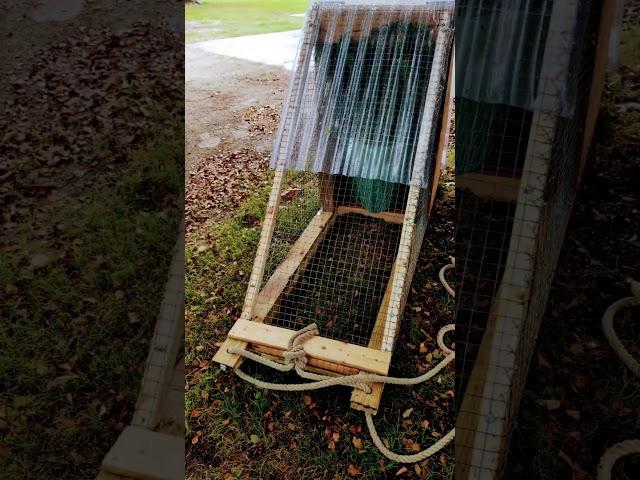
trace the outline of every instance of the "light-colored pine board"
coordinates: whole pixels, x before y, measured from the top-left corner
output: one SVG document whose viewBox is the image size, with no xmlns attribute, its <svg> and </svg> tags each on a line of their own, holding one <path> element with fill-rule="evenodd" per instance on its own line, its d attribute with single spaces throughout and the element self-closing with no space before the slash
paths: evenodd
<svg viewBox="0 0 640 480">
<path fill-rule="evenodd" d="M 388 223 L 401 224 L 404 222 L 404 214 L 396 212 L 385 211 L 377 213 L 370 212 L 365 209 L 361 207 L 352 206 L 348 205 L 343 205 L 338 207 L 336 212 L 338 216 L 354 213 L 355 214 L 363 215 L 369 217 L 383 220 Z"/>
<path fill-rule="evenodd" d="M 451 52 L 449 64 L 447 84 L 445 92 L 445 97 L 439 142 L 438 151 L 436 158 L 435 169 L 432 182 L 433 182 L 429 201 L 428 214 L 430 214 L 436 195 L 439 182 L 442 165 L 446 163 L 448 150 L 449 136 L 451 126 L 452 114 L 452 100 L 454 93 L 452 90 L 453 86 L 453 81 L 455 73 L 455 47 L 453 47 Z"/>
<path fill-rule="evenodd" d="M 391 353 L 352 344 L 319 336 L 315 336 L 307 340 L 304 344 L 304 349 L 308 357 L 382 375 L 387 375 L 391 358 Z M 294 330 L 248 321 L 238 320 L 228 334 L 230 338 L 253 344 L 260 345 L 283 351 L 287 350 L 289 339 L 295 334 Z"/>
<path fill-rule="evenodd" d="M 503 202 L 514 202 L 518 200 L 520 185 L 520 178 L 515 178 L 500 176 L 477 173 L 466 173 L 461 175 L 456 176 L 456 189 L 464 191 L 468 191 L 479 197 L 492 199 Z"/>
<path fill-rule="evenodd" d="M 448 33 L 443 26 L 438 32 L 423 114 L 418 139 L 415 159 L 412 174 L 412 185 L 409 190 L 405 211 L 405 216 L 400 238 L 398 252 L 395 263 L 395 271 L 392 280 L 392 289 L 389 306 L 389 312 L 386 318 L 382 346 L 382 350 L 389 352 L 393 350 L 406 297 L 407 285 L 411 279 L 412 269 L 410 264 L 411 248 L 417 240 L 416 235 L 416 221 L 420 189 L 417 185 L 422 183 L 429 147 L 428 139 L 434 128 L 435 110 L 438 104 L 438 98 L 441 94 L 439 82 L 439 76 L 445 61 L 445 52 L 447 44 Z M 449 20 L 446 16 L 441 25 L 447 25 Z"/>
<path fill-rule="evenodd" d="M 254 321 L 263 322 L 284 294 L 285 290 L 293 287 L 299 274 L 303 271 L 335 219 L 333 212 L 319 211 L 306 228 L 291 248 L 288 254 L 274 272 L 258 295 L 252 315 Z"/>
<path fill-rule="evenodd" d="M 331 375 L 352 375 L 357 374 L 359 370 L 342 365 L 313 358 L 309 358 L 307 363 L 306 370 L 320 374 Z M 250 349 L 255 352 L 260 353 L 273 360 L 283 362 L 283 351 L 277 349 L 259 345 L 250 345 Z"/>
<path fill-rule="evenodd" d="M 609 40 L 615 16 L 616 4 L 616 0 L 604 0 L 602 6 L 602 10 L 599 28 L 592 81 L 585 126 L 585 133 L 581 153 L 579 174 L 580 172 L 580 177 L 585 167 L 601 107 L 601 102 L 605 84 L 605 80 L 608 62 Z"/>
<path fill-rule="evenodd" d="M 148 428 L 154 428 L 157 421 L 157 411 L 165 390 L 170 385 L 184 329 L 184 235 L 181 229 L 169 271 L 169 277 L 166 285 L 157 320 L 136 405 L 136 409 L 132 421 L 132 425 Z"/>
<path fill-rule="evenodd" d="M 511 234 L 511 240 L 501 284 L 492 304 L 489 323 L 482 340 L 477 358 L 456 421 L 456 477 L 465 480 L 495 479 L 506 456 L 506 440 L 511 420 L 513 397 L 512 382 L 517 370 L 517 358 L 530 301 L 531 284 L 546 186 L 553 146 L 551 141 L 554 137 L 558 117 L 550 112 L 556 107 L 558 85 L 553 81 L 564 71 L 562 62 L 558 62 L 556 49 L 566 46 L 568 32 L 563 26 L 566 19 L 575 17 L 577 4 L 573 2 L 554 3 L 542 70 L 537 103 L 538 110 L 534 112 Z"/>
<path fill-rule="evenodd" d="M 125 428 L 103 461 L 101 468 L 105 473 L 143 480 L 183 480 L 185 475 L 184 450 L 184 437 L 164 434 L 151 431 L 144 428 L 130 426 Z"/>
<path fill-rule="evenodd" d="M 351 398 L 351 408 L 373 414 L 377 414 L 382 394 L 384 387 L 384 383 L 370 383 L 368 384 L 372 391 L 368 394 L 358 389 L 353 390 Z M 395 266 L 392 270 L 377 316 L 368 346 L 375 349 L 381 349 L 384 332 L 385 323 L 387 316 L 392 287 L 392 280 L 394 277 Z"/>
</svg>

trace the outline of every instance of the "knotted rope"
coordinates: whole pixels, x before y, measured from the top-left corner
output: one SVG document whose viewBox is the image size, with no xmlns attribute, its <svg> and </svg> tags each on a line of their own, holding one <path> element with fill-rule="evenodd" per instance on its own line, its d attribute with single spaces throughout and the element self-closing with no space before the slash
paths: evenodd
<svg viewBox="0 0 640 480">
<path fill-rule="evenodd" d="M 316 390 L 333 386 L 346 386 L 362 390 L 368 393 L 372 393 L 368 383 L 378 383 L 400 385 L 414 385 L 425 382 L 432 378 L 455 359 L 455 352 L 444 344 L 444 336 L 447 332 L 454 331 L 455 327 L 452 323 L 440 329 L 437 336 L 437 343 L 439 347 L 445 354 L 445 358 L 432 368 L 420 376 L 412 378 L 402 378 L 363 373 L 335 377 L 317 374 L 305 370 L 307 359 L 303 344 L 312 337 L 319 334 L 316 324 L 310 324 L 292 335 L 288 343 L 288 349 L 283 353 L 284 364 L 273 361 L 244 349 L 231 348 L 227 351 L 232 354 L 236 354 L 255 362 L 282 372 L 287 372 L 295 369 L 299 376 L 314 381 L 305 383 L 285 384 L 266 382 L 255 378 L 237 368 L 235 371 L 238 377 L 260 388 L 277 391 L 297 392 L 301 391 Z M 431 456 L 443 448 L 455 438 L 455 428 L 430 447 L 421 452 L 411 455 L 401 455 L 388 450 L 380 438 L 373 422 L 373 416 L 369 413 L 365 413 L 366 421 L 373 442 L 384 456 L 399 463 L 412 463 L 419 462 Z M 454 266 L 455 259 L 452 258 L 452 264 L 447 265 L 440 270 L 439 277 L 444 287 L 450 295 L 456 296 L 444 277 L 444 273 Z"/>
<path fill-rule="evenodd" d="M 602 321 L 602 326 L 606 337 L 614 351 L 622 361 L 635 375 L 640 376 L 640 363 L 637 359 L 633 358 L 623 345 L 615 331 L 613 324 L 615 316 L 621 309 L 633 306 L 640 306 L 640 283 L 634 280 L 630 280 L 633 296 L 620 299 L 608 307 L 603 316 Z M 616 444 L 608 448 L 602 456 L 599 462 L 597 476 L 598 480 L 610 480 L 613 467 L 617 460 L 625 456 L 632 454 L 640 454 L 640 439 L 631 439 Z"/>
</svg>

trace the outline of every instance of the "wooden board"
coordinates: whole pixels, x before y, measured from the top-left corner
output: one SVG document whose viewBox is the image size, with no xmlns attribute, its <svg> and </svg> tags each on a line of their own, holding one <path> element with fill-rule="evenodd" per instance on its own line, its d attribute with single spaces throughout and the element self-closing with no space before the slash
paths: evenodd
<svg viewBox="0 0 640 480">
<path fill-rule="evenodd" d="M 336 213 L 338 216 L 353 213 L 373 218 L 381 219 L 388 223 L 401 224 L 404 222 L 404 214 L 396 212 L 385 211 L 377 213 L 370 212 L 362 207 L 358 207 L 349 205 L 342 205 L 337 208 Z"/>
<path fill-rule="evenodd" d="M 334 217 L 332 213 L 320 211 L 311 221 L 289 252 L 283 261 L 274 272 L 256 299 L 252 317 L 255 322 L 262 322 L 277 303 L 294 274 L 304 268 L 304 262 L 308 260 L 328 229 Z M 243 360 L 241 356 L 227 353 L 230 348 L 247 348 L 248 343 L 228 338 L 213 356 L 213 361 L 232 368 L 237 368 Z"/>
<path fill-rule="evenodd" d="M 170 385 L 184 329 L 184 230 L 181 229 L 170 268 L 169 273 L 169 278 L 166 285 L 147 360 L 144 374 L 132 422 L 133 425 L 148 428 L 155 428 L 157 421 L 157 411 L 166 390 Z"/>
<path fill-rule="evenodd" d="M 608 58 L 609 40 L 616 9 L 616 0 L 604 0 L 602 6 L 602 10 L 596 49 L 593 75 L 586 119 L 585 126 L 585 133 L 581 153 L 579 174 L 582 175 L 588 156 L 599 114 L 601 107 L 602 96 L 604 89 Z"/>
<path fill-rule="evenodd" d="M 295 282 L 291 279 L 298 273 L 303 271 L 335 219 L 332 212 L 319 211 L 314 217 L 294 244 L 285 258 L 271 276 L 259 294 L 251 318 L 255 321 L 262 322 L 269 314 L 282 296 L 286 288 L 291 288 Z"/>
<path fill-rule="evenodd" d="M 520 187 L 520 178 L 514 178 L 477 173 L 467 173 L 456 176 L 456 189 L 464 191 L 468 191 L 479 197 L 492 199 L 503 202 L 512 202 L 517 201 Z"/>
<path fill-rule="evenodd" d="M 184 440 L 183 436 L 176 436 L 159 433 L 138 427 L 128 426 L 122 433 L 103 461 L 101 469 L 107 474 L 118 475 L 133 479 L 156 480 L 183 480 L 185 475 Z"/>
<path fill-rule="evenodd" d="M 304 343 L 304 349 L 308 357 L 382 375 L 387 375 L 391 358 L 391 353 L 352 344 L 315 335 Z M 288 350 L 288 341 L 296 331 L 251 321 L 238 320 L 228 334 L 230 338 L 253 344 L 260 345 L 283 351 Z"/>
<path fill-rule="evenodd" d="M 443 163 L 446 163 L 448 150 L 449 136 L 451 125 L 452 113 L 453 81 L 455 73 L 455 48 L 453 46 L 449 62 L 447 85 L 445 92 L 445 97 L 438 148 L 438 152 L 436 156 L 434 174 L 432 180 L 432 186 L 428 209 L 428 214 L 430 214 L 432 208 L 435 200 L 440 177 L 441 168 Z"/>
<path fill-rule="evenodd" d="M 313 358 L 309 358 L 307 364 L 306 370 L 321 374 L 334 376 L 339 375 L 356 375 L 360 370 L 342 365 Z M 283 363 L 283 351 L 275 348 L 252 344 L 249 348 L 252 351 L 262 354 L 269 359 Z"/>
<path fill-rule="evenodd" d="M 344 34 L 348 30 L 352 39 L 357 40 L 364 35 L 369 35 L 371 31 L 375 31 L 388 24 L 400 21 L 406 21 L 417 24 L 434 23 L 439 20 L 439 13 L 416 9 L 408 15 L 405 11 L 397 7 L 384 8 L 383 4 L 373 13 L 365 6 L 352 6 L 348 8 L 344 5 L 337 5 L 331 10 L 325 11 L 320 18 L 321 25 L 319 35 L 319 40 L 324 43 L 329 42 L 337 42 Z M 368 20 L 371 28 L 365 30 L 364 26 Z M 349 15 L 350 10 L 355 10 L 355 14 Z M 337 19 L 333 20 L 337 11 Z"/>
<path fill-rule="evenodd" d="M 351 408 L 373 414 L 377 414 L 382 394 L 384 387 L 384 383 L 370 383 L 368 384 L 372 391 L 368 394 L 358 389 L 354 389 L 351 396 Z M 368 346 L 375 349 L 381 350 L 384 333 L 385 322 L 387 317 L 389 304 L 392 288 L 392 282 L 394 275 L 395 266 L 394 264 L 383 298 L 370 339 Z"/>
</svg>

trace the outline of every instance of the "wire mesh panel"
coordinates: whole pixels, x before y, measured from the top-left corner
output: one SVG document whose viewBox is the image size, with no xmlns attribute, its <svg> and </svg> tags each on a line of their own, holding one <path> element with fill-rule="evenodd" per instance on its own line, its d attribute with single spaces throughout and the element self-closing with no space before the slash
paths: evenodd
<svg viewBox="0 0 640 480">
<path fill-rule="evenodd" d="M 473 49 L 501 50 L 504 43 L 507 55 L 518 41 L 525 58 L 521 69 L 515 62 L 511 75 L 502 75 L 503 89 L 497 87 L 495 65 L 490 64 L 480 76 L 473 72 L 461 76 L 493 81 L 493 89 L 477 90 L 461 83 L 456 107 L 457 153 L 456 187 L 457 221 L 456 255 L 458 267 L 456 388 L 458 403 L 456 450 L 457 474 L 462 478 L 497 478 L 504 463 L 512 420 L 519 403 L 537 334 L 577 188 L 581 163 L 590 139 L 585 133 L 594 104 L 592 96 L 595 64 L 594 48 L 600 29 L 601 2 L 587 0 L 511 2 L 503 8 L 483 2 L 459 1 L 457 14 L 460 38 L 476 38 L 473 44 L 462 42 L 457 57 L 463 62 Z M 489 36 L 485 30 L 487 24 L 506 26 L 502 34 L 493 30 Z M 522 91 L 522 84 L 529 86 L 530 90 Z M 523 27 L 514 32 L 514 24 Z"/>
<path fill-rule="evenodd" d="M 448 125 L 447 93 L 451 87 L 450 64 L 453 39 L 453 2 L 364 1 L 316 2 L 309 8 L 271 159 L 275 175 L 242 315 L 214 359 L 220 363 L 235 368 L 241 360 L 229 348 L 247 348 L 276 358 L 283 356 L 282 343 L 265 341 L 250 332 L 258 327 L 278 339 L 291 338 L 292 333 L 315 322 L 328 349 L 319 358 L 307 353 L 309 366 L 324 371 L 349 374 L 364 371 L 387 374 L 400 322 L 425 230 L 441 161 L 446 157 Z M 357 396 L 351 406 L 371 412 L 377 410 L 382 390 L 381 384 L 370 394 Z M 344 349 L 357 352 L 358 361 L 348 364 Z"/>
</svg>

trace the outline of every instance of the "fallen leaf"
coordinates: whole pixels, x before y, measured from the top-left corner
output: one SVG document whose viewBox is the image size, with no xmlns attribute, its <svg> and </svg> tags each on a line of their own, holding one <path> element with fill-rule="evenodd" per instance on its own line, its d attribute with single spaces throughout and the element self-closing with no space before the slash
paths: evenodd
<svg viewBox="0 0 640 480">
<path fill-rule="evenodd" d="M 405 418 L 405 419 L 410 417 L 414 409 L 413 408 L 409 408 L 402 413 L 402 417 Z"/>
<path fill-rule="evenodd" d="M 396 473 L 395 476 L 399 476 L 404 474 L 408 472 L 408 468 L 406 466 L 402 466 Z"/>
<path fill-rule="evenodd" d="M 360 468 L 353 465 L 354 464 L 349 464 L 347 468 L 347 471 L 348 475 L 352 477 L 357 476 L 361 474 L 361 472 Z"/>
<path fill-rule="evenodd" d="M 355 448 L 359 450 L 363 450 L 363 440 L 357 437 L 353 437 L 352 439 L 352 443 Z"/>
<path fill-rule="evenodd" d="M 555 410 L 560 408 L 561 404 L 560 400 L 556 399 L 547 399 L 545 400 L 539 400 L 538 402 L 539 404 L 544 406 L 549 410 Z"/>
<path fill-rule="evenodd" d="M 304 405 L 308 407 L 310 404 L 311 406 L 312 401 L 311 397 L 308 395 L 304 395 L 303 399 Z"/>
</svg>

